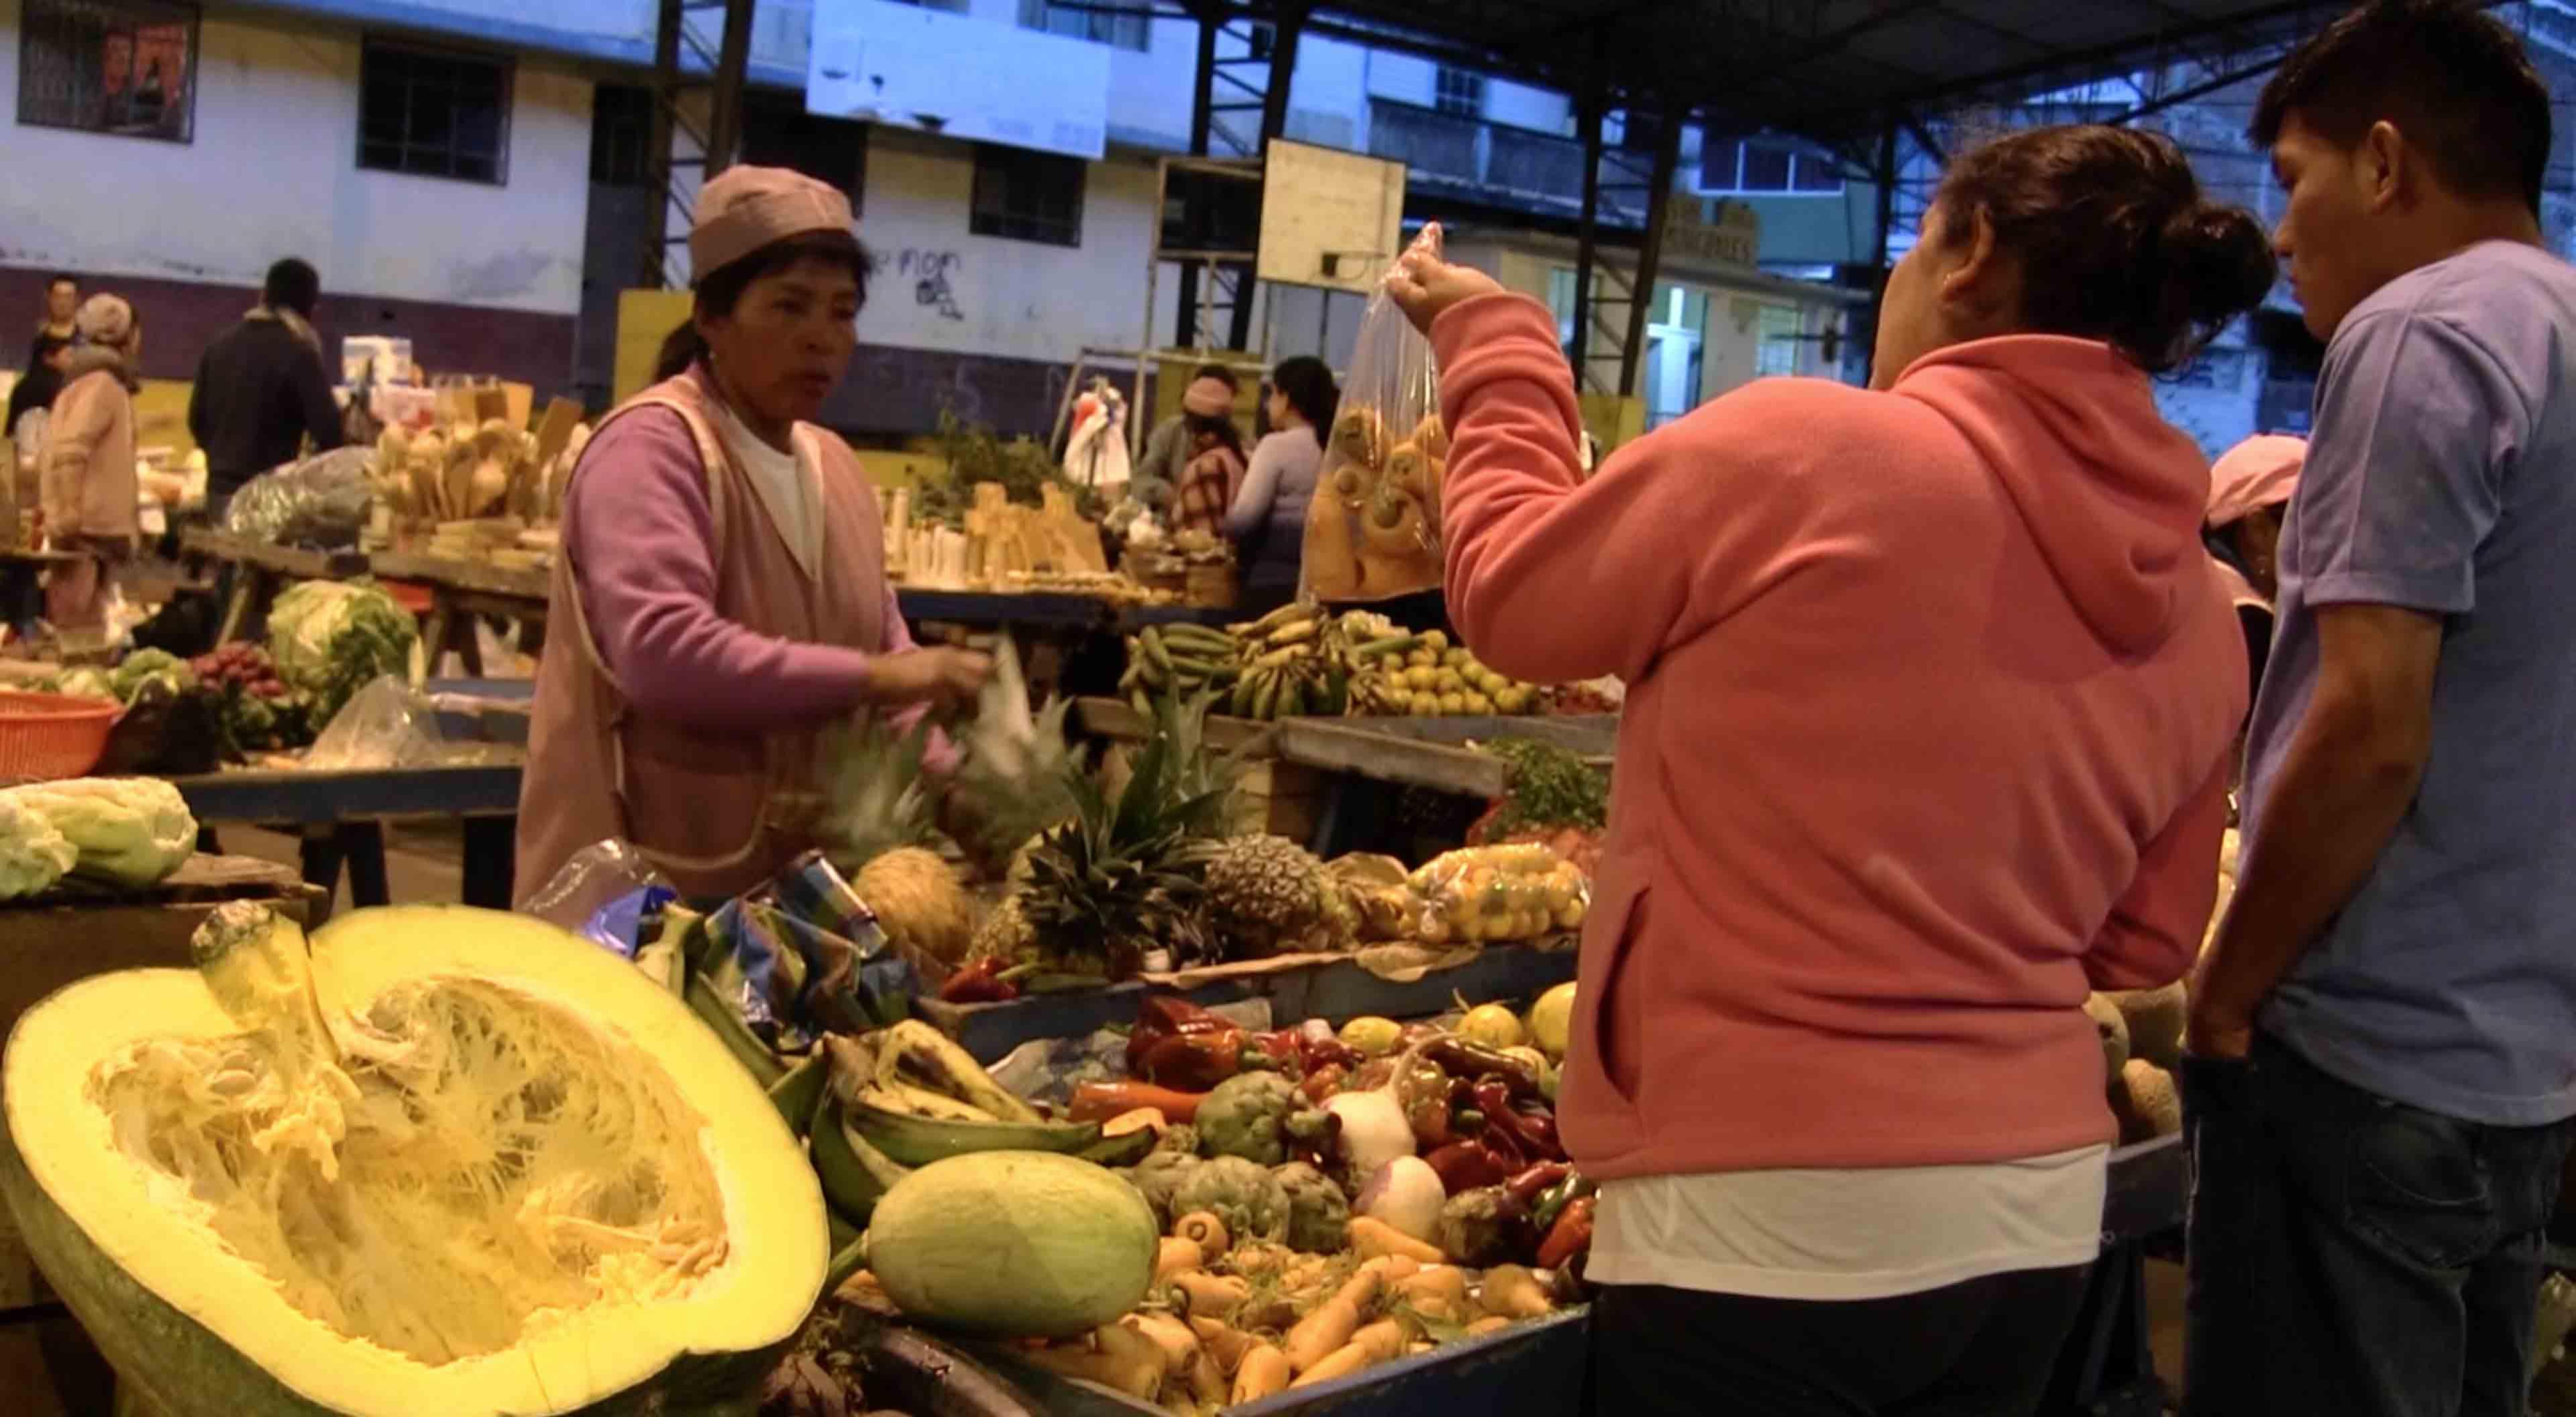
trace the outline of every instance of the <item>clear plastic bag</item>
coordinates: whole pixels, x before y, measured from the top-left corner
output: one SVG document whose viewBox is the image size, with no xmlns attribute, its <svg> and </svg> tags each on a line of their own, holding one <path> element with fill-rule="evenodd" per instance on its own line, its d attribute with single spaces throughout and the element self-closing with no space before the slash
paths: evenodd
<svg viewBox="0 0 2576 1417">
<path fill-rule="evenodd" d="M 433 702 L 402 679 L 389 675 L 377 678 L 359 690 L 321 732 L 304 760 L 306 768 L 320 770 L 363 770 L 436 765 L 447 759 L 446 743 Z"/>
<path fill-rule="evenodd" d="M 523 913 L 569 930 L 588 934 L 623 902 L 643 902 L 653 891 L 669 892 L 669 883 L 630 843 L 614 837 L 581 849 L 521 907 Z M 631 955 L 636 944 L 630 931 L 614 948 Z"/>
<path fill-rule="evenodd" d="M 1520 942 L 1581 928 L 1590 905 L 1590 882 L 1580 868 L 1543 845 L 1504 845 L 1463 849 L 1445 854 L 1414 872 L 1410 883 L 1422 906 L 1417 922 L 1421 940 L 1427 944 Z"/>
<path fill-rule="evenodd" d="M 1433 589 L 1441 585 L 1440 501 L 1449 441 L 1439 413 L 1438 378 L 1431 347 L 1382 288 L 1369 299 L 1308 514 L 1302 560 L 1302 597 L 1325 602 L 1376 601 Z M 1436 224 L 1426 227 L 1410 248 L 1438 254 L 1441 234 Z"/>
<path fill-rule="evenodd" d="M 223 529 L 228 533 L 275 545 L 337 549 L 355 545 L 370 516 L 374 493 L 369 475 L 375 448 L 368 444 L 340 448 L 256 476 L 236 493 L 226 509 Z"/>
</svg>

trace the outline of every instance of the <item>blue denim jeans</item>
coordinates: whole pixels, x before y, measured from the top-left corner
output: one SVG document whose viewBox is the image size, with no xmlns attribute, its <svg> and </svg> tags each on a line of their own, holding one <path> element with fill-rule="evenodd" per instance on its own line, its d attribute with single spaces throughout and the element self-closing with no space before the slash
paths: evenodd
<svg viewBox="0 0 2576 1417">
<path fill-rule="evenodd" d="M 2403 1105 L 2335 1079 L 2272 1039 L 2260 1036 L 2246 1061 L 2185 1058 L 2180 1079 L 2192 1165 L 2184 1417 L 2524 1417 L 2538 1286 L 2544 1274 L 2544 1229 L 2554 1207 L 2574 1122 L 2526 1129 L 2481 1125 Z"/>
</svg>

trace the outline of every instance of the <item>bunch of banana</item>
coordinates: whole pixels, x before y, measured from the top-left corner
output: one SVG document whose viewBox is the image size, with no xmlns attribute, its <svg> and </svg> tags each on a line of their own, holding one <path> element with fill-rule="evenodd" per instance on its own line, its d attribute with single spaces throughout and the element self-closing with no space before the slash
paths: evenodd
<svg viewBox="0 0 2576 1417">
<path fill-rule="evenodd" d="M 1145 628 L 1127 640 L 1128 667 L 1118 687 L 1140 714 L 1152 718 L 1152 703 L 1176 692 L 1184 700 L 1208 691 L 1225 692 L 1238 682 L 1241 669 L 1238 641 L 1220 631 L 1192 623 L 1180 622 Z"/>
<path fill-rule="evenodd" d="M 955 1155 L 1000 1150 L 1053 1152 L 1078 1155 L 1105 1165 L 1131 1165 L 1155 1144 L 1151 1130 L 1105 1138 L 1101 1122 L 1053 1122 L 993 1079 L 967 1052 L 926 1023 L 909 1020 L 861 1036 L 829 1035 L 808 1065 L 821 1068 L 808 1135 L 810 1153 L 827 1199 L 838 1217 L 851 1227 L 863 1227 L 878 1198 L 910 1169 Z"/>
<path fill-rule="evenodd" d="M 1383 657 L 1404 652 L 1420 641 L 1402 632 L 1381 616 L 1357 610 L 1334 616 L 1312 605 L 1288 605 L 1257 622 L 1230 627 L 1242 648 L 1243 664 L 1227 706 L 1233 716 L 1263 720 L 1309 715 L 1326 716 L 1375 712 L 1373 701 L 1355 693 Z"/>
</svg>

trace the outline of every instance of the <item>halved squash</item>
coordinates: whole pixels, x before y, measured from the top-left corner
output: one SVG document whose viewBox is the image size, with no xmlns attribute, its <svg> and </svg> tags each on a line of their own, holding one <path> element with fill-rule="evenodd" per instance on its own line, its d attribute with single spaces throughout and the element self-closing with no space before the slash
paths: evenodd
<svg viewBox="0 0 2576 1417">
<path fill-rule="evenodd" d="M 438 1416 L 676 1409 L 738 1396 L 792 1339 L 816 1298 L 828 1261 L 826 1216 L 816 1179 L 781 1116 L 686 1005 L 611 953 L 528 918 L 460 908 L 402 907 L 356 912 L 311 938 L 263 907 L 224 906 L 196 937 L 199 970 L 133 970 L 71 984 L 22 1016 L 0 1064 L 0 1181 L 31 1251 L 127 1383 L 177 1417 L 303 1412 Z"/>
</svg>

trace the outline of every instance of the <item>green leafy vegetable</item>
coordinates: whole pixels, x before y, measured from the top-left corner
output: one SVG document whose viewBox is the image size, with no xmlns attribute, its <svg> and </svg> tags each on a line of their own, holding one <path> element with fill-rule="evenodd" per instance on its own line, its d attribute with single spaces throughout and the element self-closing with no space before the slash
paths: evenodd
<svg viewBox="0 0 2576 1417">
<path fill-rule="evenodd" d="M 310 581 L 297 584 L 278 597 L 269 617 L 269 647 L 281 680 L 308 700 L 312 725 L 325 727 L 360 687 L 383 675 L 405 675 L 418 633 L 414 618 L 370 579 L 345 582 Z"/>
<path fill-rule="evenodd" d="M 1529 739 L 1509 738 L 1484 743 L 1482 751 L 1505 761 L 1511 768 L 1506 796 L 1487 829 L 1490 839 L 1500 839 L 1520 831 L 1567 828 L 1597 830 L 1606 824 L 1609 795 L 1609 775 L 1570 750 Z"/>
</svg>

